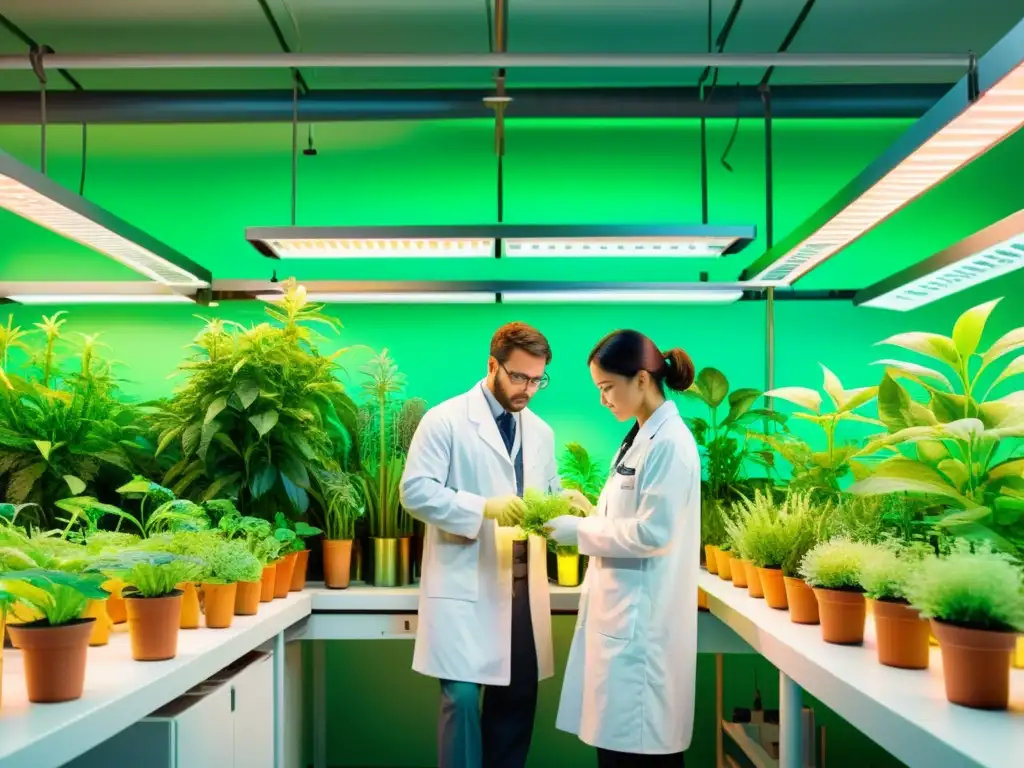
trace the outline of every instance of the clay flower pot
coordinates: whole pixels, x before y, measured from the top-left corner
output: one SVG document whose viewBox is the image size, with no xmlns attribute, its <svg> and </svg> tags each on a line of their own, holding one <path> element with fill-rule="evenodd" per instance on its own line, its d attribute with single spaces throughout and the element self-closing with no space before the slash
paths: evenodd
<svg viewBox="0 0 1024 768">
<path fill-rule="evenodd" d="M 759 570 L 752 562 L 744 561 L 744 568 L 746 572 L 748 595 L 753 598 L 763 598 L 764 594 L 761 583 Z"/>
<path fill-rule="evenodd" d="M 349 587 L 350 580 L 352 545 L 352 540 L 332 540 L 324 539 L 323 544 L 323 562 L 325 586 L 329 588 L 342 589 Z"/>
<path fill-rule="evenodd" d="M 212 629 L 228 628 L 231 626 L 234 614 L 237 587 L 236 583 L 225 584 L 203 583 L 205 626 Z"/>
<path fill-rule="evenodd" d="M 109 635 L 113 623 L 107 613 L 107 600 L 89 600 L 81 618 L 90 618 L 95 619 L 89 641 L 90 646 L 97 647 L 106 645 L 109 641 Z"/>
<path fill-rule="evenodd" d="M 746 567 L 746 561 L 739 558 L 733 557 L 730 564 L 732 581 L 733 585 L 738 588 L 748 588 L 748 579 Z"/>
<path fill-rule="evenodd" d="M 712 574 L 718 574 L 718 569 L 716 557 L 717 547 L 709 544 L 710 545 L 705 545 L 706 567 L 707 571 Z"/>
<path fill-rule="evenodd" d="M 269 564 L 264 567 L 261 579 L 261 602 L 272 602 L 274 595 L 276 576 L 276 564 Z"/>
<path fill-rule="evenodd" d="M 287 597 L 291 587 L 292 579 L 297 553 L 292 551 L 277 561 L 276 566 L 275 583 L 273 597 L 278 599 Z"/>
<path fill-rule="evenodd" d="M 40 622 L 12 625 L 8 627 L 12 640 L 16 640 L 22 652 L 25 682 L 29 701 L 36 703 L 53 703 L 79 699 L 83 693 L 89 642 L 95 619 L 91 618 L 81 618 L 63 625 L 53 626 Z"/>
<path fill-rule="evenodd" d="M 880 600 L 874 600 L 872 611 L 876 627 L 877 649 L 879 662 L 883 665 L 906 669 L 926 669 L 929 665 L 930 650 L 929 645 L 930 628 L 928 622 L 920 617 L 919 612 L 903 602 Z"/>
<path fill-rule="evenodd" d="M 180 626 L 181 629 L 198 629 L 200 625 L 201 608 L 197 589 L 195 583 L 182 583 L 175 586 L 182 592 Z"/>
<path fill-rule="evenodd" d="M 814 588 L 814 592 L 817 597 L 823 638 L 826 642 L 837 644 L 859 644 L 863 642 L 866 614 L 866 601 L 863 593 L 854 591 Z"/>
<path fill-rule="evenodd" d="M 947 699 L 952 703 L 974 708 L 998 710 L 1007 708 L 1009 703 L 1010 661 L 1017 639 L 1017 633 L 1010 632 L 970 629 L 931 619 L 931 630 L 938 640 L 942 656 Z"/>
<path fill-rule="evenodd" d="M 182 604 L 182 591 L 176 590 L 169 595 L 149 598 L 133 595 L 125 595 L 128 618 L 128 625 L 133 659 L 140 661 L 159 661 L 173 658 L 177 655 L 178 634 L 181 620 Z"/>
<path fill-rule="evenodd" d="M 290 591 L 300 591 L 304 589 L 306 583 L 308 566 L 309 552 L 307 548 L 296 553 L 295 564 L 292 576 Z"/>
<path fill-rule="evenodd" d="M 812 589 L 801 579 L 793 577 L 783 577 L 791 621 L 800 624 L 819 624 L 819 610 L 817 597 Z"/>
<path fill-rule="evenodd" d="M 782 571 L 778 568 L 762 568 L 758 567 L 757 571 L 765 599 L 770 608 L 784 610 L 788 609 L 788 604 Z"/>
<path fill-rule="evenodd" d="M 732 571 L 731 566 L 732 560 L 732 556 L 731 552 L 716 548 L 715 553 L 717 568 L 717 574 L 720 579 L 728 581 L 732 579 Z"/>
<path fill-rule="evenodd" d="M 698 610 L 709 611 L 708 599 L 707 594 L 705 591 L 698 587 L 698 599 L 697 604 Z"/>
<path fill-rule="evenodd" d="M 106 610 L 110 619 L 113 624 L 121 624 L 127 622 L 127 616 L 125 604 L 121 592 L 125 585 L 123 581 L 112 579 L 103 583 L 102 588 L 109 592 L 110 596 L 107 601 Z"/>
<path fill-rule="evenodd" d="M 253 615 L 257 614 L 262 592 L 262 581 L 256 581 L 254 582 L 238 582 L 236 588 L 234 611 L 235 615 Z"/>
</svg>

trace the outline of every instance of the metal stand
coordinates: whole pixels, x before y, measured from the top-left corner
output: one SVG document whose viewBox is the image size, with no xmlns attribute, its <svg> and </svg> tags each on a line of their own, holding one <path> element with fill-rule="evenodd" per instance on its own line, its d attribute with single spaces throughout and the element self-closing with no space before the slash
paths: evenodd
<svg viewBox="0 0 1024 768">
<path fill-rule="evenodd" d="M 779 768 L 803 768 L 803 759 L 802 719 L 803 715 L 802 698 L 802 689 L 788 676 L 780 671 L 780 715 L 779 744 L 780 749 Z"/>
</svg>

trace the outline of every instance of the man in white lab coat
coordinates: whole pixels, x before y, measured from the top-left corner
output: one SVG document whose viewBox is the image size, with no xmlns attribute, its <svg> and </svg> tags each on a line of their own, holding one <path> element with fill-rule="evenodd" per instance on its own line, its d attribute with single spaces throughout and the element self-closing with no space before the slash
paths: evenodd
<svg viewBox="0 0 1024 768">
<path fill-rule="evenodd" d="M 492 338 L 486 378 L 465 393 L 436 406 L 426 413 L 412 440 L 401 484 L 401 500 L 410 514 L 426 524 L 417 631 L 413 670 L 441 680 L 441 702 L 438 732 L 439 768 L 523 768 L 527 760 L 536 706 L 538 681 L 554 675 L 545 543 L 543 539 L 519 540 L 514 532 L 526 509 L 521 498 L 526 487 L 549 492 L 559 489 L 552 429 L 526 407 L 535 393 L 549 383 L 545 370 L 552 356 L 547 340 L 537 330 L 519 322 L 501 327 Z"/>
</svg>

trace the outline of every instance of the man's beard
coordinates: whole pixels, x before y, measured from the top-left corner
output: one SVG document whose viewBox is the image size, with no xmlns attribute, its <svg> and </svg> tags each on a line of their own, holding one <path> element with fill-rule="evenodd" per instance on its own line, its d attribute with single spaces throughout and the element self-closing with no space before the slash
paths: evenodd
<svg viewBox="0 0 1024 768">
<path fill-rule="evenodd" d="M 529 404 L 529 397 L 524 394 L 512 396 L 506 391 L 502 382 L 499 377 L 495 377 L 494 382 L 494 395 L 499 404 L 508 412 L 515 413 L 524 409 Z M 513 401 L 513 397 L 518 398 Z"/>
</svg>

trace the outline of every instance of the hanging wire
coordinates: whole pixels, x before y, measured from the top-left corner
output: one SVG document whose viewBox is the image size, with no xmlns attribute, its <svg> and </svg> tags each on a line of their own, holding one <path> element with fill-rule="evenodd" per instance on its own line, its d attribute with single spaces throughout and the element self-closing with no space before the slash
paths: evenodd
<svg viewBox="0 0 1024 768">
<path fill-rule="evenodd" d="M 297 212 L 297 185 L 298 163 L 298 99 L 299 79 L 297 75 L 293 73 L 292 104 L 292 155 L 291 160 L 292 164 L 291 171 L 291 226 L 296 226 Z"/>
<path fill-rule="evenodd" d="M 52 53 L 53 49 L 48 46 L 33 46 L 29 53 L 30 63 L 40 85 L 41 142 L 41 172 L 46 176 L 47 168 L 47 76 L 43 59 L 47 53 Z"/>
<path fill-rule="evenodd" d="M 87 125 L 84 121 L 81 125 L 81 166 L 79 190 L 79 195 L 84 196 L 86 182 L 87 164 L 87 138 L 88 134 Z"/>
</svg>

